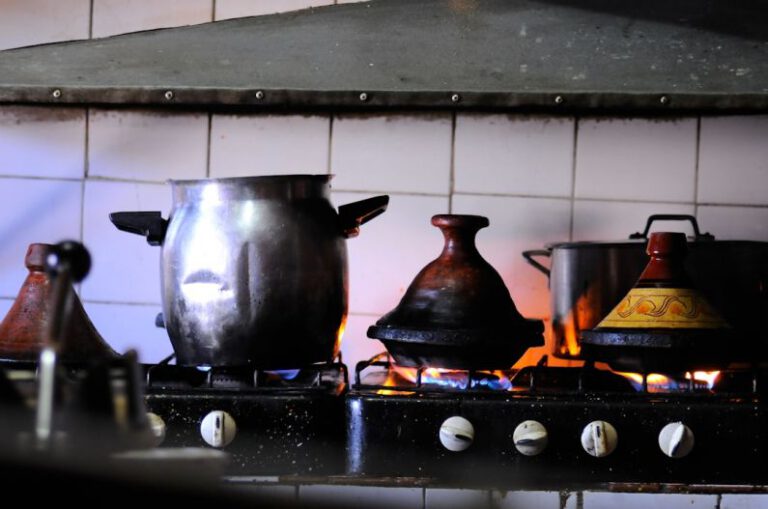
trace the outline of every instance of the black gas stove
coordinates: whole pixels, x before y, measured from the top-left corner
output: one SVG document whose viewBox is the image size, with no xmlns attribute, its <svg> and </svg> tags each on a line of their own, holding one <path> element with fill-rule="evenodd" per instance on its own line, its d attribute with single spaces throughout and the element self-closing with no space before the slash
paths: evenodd
<svg viewBox="0 0 768 509">
<path fill-rule="evenodd" d="M 455 483 L 518 487 L 542 486 L 560 489 L 570 485 L 631 482 L 650 483 L 765 484 L 768 478 L 764 469 L 753 468 L 766 458 L 768 423 L 764 401 L 768 373 L 750 368 L 727 370 L 700 380 L 698 374 L 683 374 L 678 377 L 646 376 L 616 373 L 587 364 L 580 368 L 546 366 L 546 357 L 539 364 L 514 371 L 468 371 L 396 368 L 385 354 L 357 364 L 354 385 L 346 397 L 347 429 L 347 472 L 351 475 L 380 476 L 413 476 Z"/>
<path fill-rule="evenodd" d="M 146 403 L 154 421 L 164 433 L 160 447 L 208 446 L 222 449 L 231 455 L 229 475 L 270 475 L 293 474 L 316 475 L 337 474 L 343 470 L 344 432 L 344 395 L 349 384 L 345 365 L 341 361 L 311 365 L 300 370 L 282 371 L 267 371 L 248 368 L 230 368 L 184 367 L 163 363 L 145 367 L 146 383 Z"/>
</svg>

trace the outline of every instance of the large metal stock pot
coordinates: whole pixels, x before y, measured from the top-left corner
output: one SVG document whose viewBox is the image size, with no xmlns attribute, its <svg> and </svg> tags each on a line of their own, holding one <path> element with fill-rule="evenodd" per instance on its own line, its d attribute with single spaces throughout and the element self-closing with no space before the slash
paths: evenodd
<svg viewBox="0 0 768 509">
<path fill-rule="evenodd" d="M 574 242 L 553 244 L 542 250 L 527 251 L 522 254 L 532 265 L 549 277 L 552 326 L 554 344 L 552 354 L 562 358 L 580 358 L 580 331 L 592 329 L 612 310 L 634 285 L 648 261 L 645 248 L 652 223 L 656 221 L 690 221 L 695 234 L 688 242 L 689 253 L 685 265 L 686 271 L 692 278 L 694 285 L 737 331 L 737 341 L 741 342 L 740 353 L 746 357 L 765 357 L 768 352 L 768 242 L 730 240 L 720 241 L 706 233 L 700 233 L 695 217 L 684 215 L 653 215 L 648 220 L 644 232 L 630 235 L 629 240 L 610 242 Z M 542 265 L 535 258 L 550 257 L 549 267 Z"/>
<path fill-rule="evenodd" d="M 110 219 L 121 230 L 144 235 L 151 245 L 161 245 L 161 282 L 164 320 L 179 364 L 221 366 L 251 365 L 275 368 L 296 368 L 315 362 L 332 360 L 337 354 L 346 319 L 348 286 L 346 238 L 356 235 L 359 225 L 385 211 L 389 197 L 381 196 L 342 206 L 337 213 L 329 201 L 330 175 L 288 175 L 278 176 L 172 181 L 173 204 L 169 220 L 162 219 L 160 212 L 120 212 L 111 214 Z"/>
</svg>

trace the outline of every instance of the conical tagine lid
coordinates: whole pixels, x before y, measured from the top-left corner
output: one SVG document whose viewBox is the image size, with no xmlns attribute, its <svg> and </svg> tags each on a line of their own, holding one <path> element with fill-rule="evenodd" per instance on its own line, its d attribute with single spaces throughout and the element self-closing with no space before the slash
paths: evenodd
<svg viewBox="0 0 768 509">
<path fill-rule="evenodd" d="M 45 261 L 52 247 L 48 244 L 34 243 L 29 246 L 25 259 L 25 264 L 29 272 L 9 312 L 0 324 L 0 362 L 36 362 L 44 345 L 44 333 L 48 325 L 52 288 L 51 281 L 44 269 Z M 117 357 L 117 355 L 96 330 L 85 312 L 79 299 L 71 287 L 72 305 L 64 342 L 59 349 L 59 356 L 63 362 L 81 363 L 90 361 Z"/>
<path fill-rule="evenodd" d="M 635 286 L 617 306 L 598 324 L 597 329 L 613 328 L 632 329 L 720 329 L 730 327 L 722 317 L 693 286 L 683 267 L 687 248 L 686 236 L 682 233 L 657 232 L 650 235 L 647 250 L 650 260 Z"/>
</svg>

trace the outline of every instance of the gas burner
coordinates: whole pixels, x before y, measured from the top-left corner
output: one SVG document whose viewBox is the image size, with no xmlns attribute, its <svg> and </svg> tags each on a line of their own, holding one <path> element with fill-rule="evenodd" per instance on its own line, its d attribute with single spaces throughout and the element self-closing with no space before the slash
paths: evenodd
<svg viewBox="0 0 768 509">
<path fill-rule="evenodd" d="M 368 360 L 359 362 L 356 367 L 354 388 L 360 390 L 389 391 L 403 391 L 407 392 L 420 391 L 426 392 L 433 391 L 444 392 L 457 391 L 462 392 L 510 390 L 512 386 L 511 382 L 512 370 L 476 370 L 450 369 L 426 367 L 406 367 L 397 365 L 386 353 L 381 353 Z M 368 368 L 383 368 L 372 370 L 362 375 Z"/>
<path fill-rule="evenodd" d="M 321 391 L 343 393 L 348 385 L 347 367 L 340 361 L 313 364 L 300 369 L 288 370 L 264 370 L 245 366 L 239 367 L 180 366 L 168 364 L 172 356 L 158 364 L 145 366 L 147 392 L 175 390 L 214 391 L 261 392 L 278 391 L 282 392 L 295 391 Z"/>
</svg>

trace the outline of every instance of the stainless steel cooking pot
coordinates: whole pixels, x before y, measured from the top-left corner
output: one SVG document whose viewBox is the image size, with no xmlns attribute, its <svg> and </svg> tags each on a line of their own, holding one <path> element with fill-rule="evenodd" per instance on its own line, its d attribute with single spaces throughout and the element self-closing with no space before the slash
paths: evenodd
<svg viewBox="0 0 768 509">
<path fill-rule="evenodd" d="M 594 328 L 601 319 L 611 311 L 633 286 L 648 261 L 645 249 L 648 233 L 653 222 L 667 220 L 688 221 L 693 225 L 694 235 L 688 242 L 689 253 L 685 266 L 695 285 L 737 331 L 737 341 L 744 342 L 738 350 L 746 357 L 764 356 L 768 346 L 768 243 L 753 241 L 716 241 L 712 235 L 700 232 L 696 219 L 687 215 L 653 215 L 648 220 L 644 232 L 630 235 L 629 240 L 613 242 L 577 242 L 552 244 L 543 250 L 525 251 L 523 255 L 529 263 L 549 277 L 551 312 L 554 341 L 553 355 L 563 358 L 579 358 L 581 331 Z M 551 257 L 549 268 L 541 264 L 535 257 Z"/>
<path fill-rule="evenodd" d="M 380 196 L 342 206 L 337 213 L 329 201 L 330 175 L 289 175 L 258 177 L 171 181 L 173 202 L 170 218 L 166 221 L 159 212 L 120 212 L 111 214 L 110 219 L 121 230 L 146 236 L 150 245 L 161 245 L 161 281 L 164 320 L 179 364 L 220 366 L 253 365 L 274 368 L 295 368 L 316 362 L 333 360 L 338 351 L 346 319 L 348 288 L 346 238 L 356 235 L 360 225 L 385 211 L 389 196 Z"/>
</svg>

